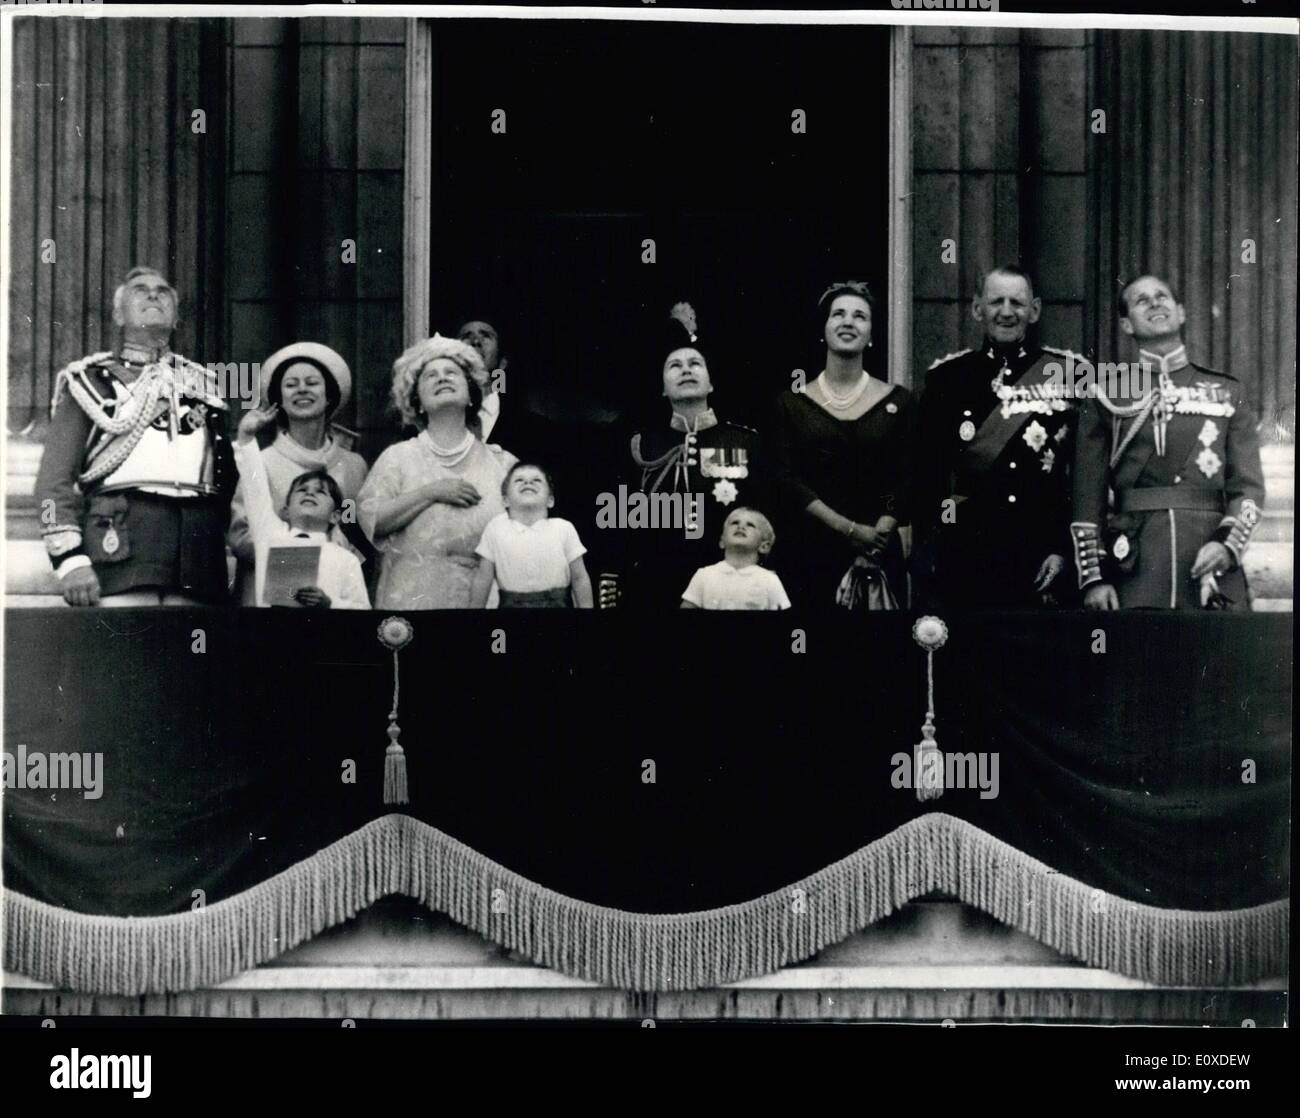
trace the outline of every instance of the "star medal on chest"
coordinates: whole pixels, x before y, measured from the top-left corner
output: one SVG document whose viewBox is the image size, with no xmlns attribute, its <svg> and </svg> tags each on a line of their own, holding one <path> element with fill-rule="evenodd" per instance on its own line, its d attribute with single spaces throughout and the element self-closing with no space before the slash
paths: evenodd
<svg viewBox="0 0 1300 1118">
<path fill-rule="evenodd" d="M 1115 541 L 1112 550 L 1116 559 L 1121 562 L 1127 557 L 1130 551 L 1130 544 L 1127 536 L 1121 533 Z"/>
<path fill-rule="evenodd" d="M 1196 459 L 1196 464 L 1206 478 L 1212 478 L 1217 474 L 1222 465 L 1222 461 L 1215 451 L 1206 445 Z"/>
<path fill-rule="evenodd" d="M 968 410 L 963 413 L 965 418 L 958 428 L 958 434 L 961 440 L 965 442 L 969 442 L 975 437 L 976 431 L 975 423 L 969 418 L 972 413 Z"/>
<path fill-rule="evenodd" d="M 1027 427 L 1022 436 L 1024 442 L 1036 453 L 1040 452 L 1048 439 L 1047 431 L 1037 420 L 1033 420 Z"/>
<path fill-rule="evenodd" d="M 108 555 L 114 555 L 120 546 L 120 539 L 114 527 L 110 525 L 104 535 L 101 546 L 104 553 Z"/>
</svg>

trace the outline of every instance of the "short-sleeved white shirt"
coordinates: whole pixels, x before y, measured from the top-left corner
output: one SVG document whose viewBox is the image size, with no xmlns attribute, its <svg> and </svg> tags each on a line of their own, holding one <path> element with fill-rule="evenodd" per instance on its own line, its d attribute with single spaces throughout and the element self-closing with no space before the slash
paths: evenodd
<svg viewBox="0 0 1300 1118">
<path fill-rule="evenodd" d="M 724 560 L 715 564 L 698 569 L 693 576 L 683 596 L 684 600 L 700 608 L 719 610 L 770 610 L 789 609 L 791 605 L 778 576 L 774 572 L 756 564 L 738 569 Z"/>
<path fill-rule="evenodd" d="M 571 585 L 569 564 L 587 551 L 570 521 L 560 518 L 546 518 L 529 525 L 511 519 L 506 512 L 493 518 L 485 527 L 476 549 L 477 554 L 494 563 L 496 583 L 503 590 L 520 593 L 550 590 Z"/>
</svg>

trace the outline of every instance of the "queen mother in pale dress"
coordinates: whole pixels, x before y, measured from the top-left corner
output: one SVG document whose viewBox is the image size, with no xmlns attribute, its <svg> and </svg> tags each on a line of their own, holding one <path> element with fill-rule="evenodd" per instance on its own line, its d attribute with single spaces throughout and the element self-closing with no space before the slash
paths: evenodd
<svg viewBox="0 0 1300 1118">
<path fill-rule="evenodd" d="M 385 450 L 375 463 L 358 497 L 359 521 L 380 553 L 380 573 L 374 601 L 376 609 L 469 609 L 471 583 L 479 561 L 475 551 L 486 523 L 504 510 L 500 485 L 516 458 L 499 446 L 485 444 L 479 437 L 479 411 L 489 375 L 477 351 L 466 344 L 437 334 L 408 348 L 394 364 L 391 398 L 405 425 L 420 433 Z"/>
</svg>

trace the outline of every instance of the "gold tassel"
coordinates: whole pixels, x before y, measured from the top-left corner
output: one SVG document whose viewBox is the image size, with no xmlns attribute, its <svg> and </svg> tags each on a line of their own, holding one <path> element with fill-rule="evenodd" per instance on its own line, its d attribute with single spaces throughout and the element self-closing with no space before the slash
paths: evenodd
<svg viewBox="0 0 1300 1118">
<path fill-rule="evenodd" d="M 913 625 L 913 637 L 917 644 L 925 650 L 927 655 L 927 708 L 922 730 L 922 741 L 915 746 L 914 755 L 913 782 L 917 799 L 923 802 L 938 799 L 944 792 L 943 758 L 935 739 L 934 661 L 934 652 L 944 645 L 948 637 L 947 625 L 939 618 L 932 616 L 922 616 Z"/>
<path fill-rule="evenodd" d="M 944 789 L 944 762 L 934 737 L 935 729 L 931 715 L 928 711 L 922 730 L 922 741 L 916 744 L 914 755 L 914 781 L 917 800 L 926 801 L 937 799 L 942 796 Z"/>
<path fill-rule="evenodd" d="M 394 719 L 386 730 L 391 743 L 387 746 L 384 767 L 383 801 L 385 805 L 409 803 L 405 754 L 399 741 L 400 727 Z"/>
<path fill-rule="evenodd" d="M 409 803 L 409 792 L 404 751 L 399 741 L 400 727 L 397 722 L 400 694 L 399 653 L 413 638 L 413 627 L 405 618 L 394 616 L 385 619 L 379 626 L 378 637 L 381 644 L 393 652 L 393 698 L 387 731 L 389 743 L 386 749 L 383 784 L 383 804 L 388 805 Z"/>
</svg>

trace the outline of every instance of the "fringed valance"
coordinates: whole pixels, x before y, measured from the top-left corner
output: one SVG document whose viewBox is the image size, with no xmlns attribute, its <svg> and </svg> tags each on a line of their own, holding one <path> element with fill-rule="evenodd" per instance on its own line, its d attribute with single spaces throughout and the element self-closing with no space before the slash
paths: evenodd
<svg viewBox="0 0 1300 1118">
<path fill-rule="evenodd" d="M 937 812 L 915 819 L 811 876 L 742 904 L 683 914 L 645 914 L 598 906 L 565 896 L 529 881 L 427 824 L 400 814 L 386 815 L 238 896 L 188 913 L 138 919 L 72 913 L 11 892 L 5 896 L 6 967 L 61 988 L 94 993 L 136 995 L 207 988 L 274 958 L 392 893 L 405 894 L 538 964 L 607 986 L 631 990 L 678 990 L 713 987 L 772 972 L 803 960 L 892 913 L 908 901 L 935 891 L 949 892 L 1074 959 L 1159 985 L 1212 986 L 1244 983 L 1284 972 L 1290 923 L 1285 901 L 1225 912 L 1170 911 L 1109 896 L 1063 875 L 964 821 Z"/>
<path fill-rule="evenodd" d="M 748 616 L 624 620 L 552 611 L 413 615 L 414 636 L 392 629 L 380 644 L 378 614 L 200 610 L 18 611 L 6 614 L 4 865 L 7 966 L 35 978 L 87 992 L 141 993 L 206 987 L 278 956 L 390 893 L 405 894 L 538 963 L 603 984 L 642 990 L 708 987 L 789 966 L 934 890 L 954 895 L 1077 960 L 1161 984 L 1224 986 L 1280 973 L 1286 956 L 1291 715 L 1290 618 L 1277 615 L 1027 615 L 948 617 L 944 626 L 890 613 L 859 620 L 795 619 L 805 638 L 792 652 L 789 618 Z"/>
</svg>

